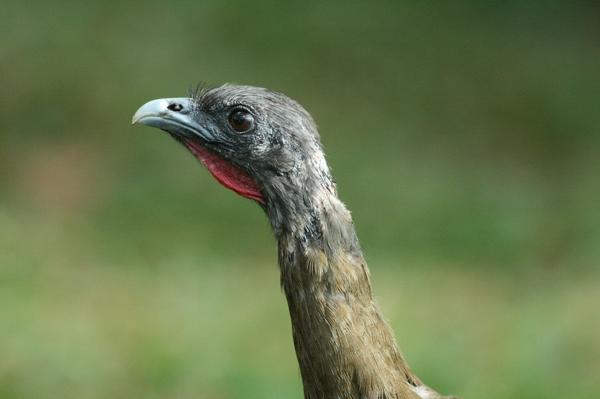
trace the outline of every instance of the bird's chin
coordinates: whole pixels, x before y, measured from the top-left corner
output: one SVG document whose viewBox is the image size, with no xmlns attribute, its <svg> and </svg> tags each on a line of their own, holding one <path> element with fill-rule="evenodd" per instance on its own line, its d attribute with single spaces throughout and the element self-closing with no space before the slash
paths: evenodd
<svg viewBox="0 0 600 399">
<path fill-rule="evenodd" d="M 180 140 L 190 151 L 209 171 L 220 184 L 229 189 L 246 198 L 254 200 L 261 204 L 265 204 L 265 199 L 258 184 L 248 173 L 222 157 L 206 148 L 194 140 L 184 138 Z"/>
</svg>

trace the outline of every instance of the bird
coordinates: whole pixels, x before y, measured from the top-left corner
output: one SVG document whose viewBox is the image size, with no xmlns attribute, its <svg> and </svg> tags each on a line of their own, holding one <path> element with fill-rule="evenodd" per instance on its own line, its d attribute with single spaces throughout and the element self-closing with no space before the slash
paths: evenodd
<svg viewBox="0 0 600 399">
<path fill-rule="evenodd" d="M 350 212 L 339 198 L 336 185 L 327 163 L 316 124 L 310 114 L 296 101 L 279 92 L 253 86 L 226 84 L 221 86 L 196 88 L 187 97 L 155 99 L 142 105 L 134 114 L 132 123 L 162 129 L 189 150 L 223 186 L 256 203 L 264 210 L 276 239 L 281 287 L 287 301 L 291 320 L 293 340 L 303 386 L 305 399 L 437 399 L 454 397 L 441 395 L 423 383 L 410 368 L 399 349 L 392 330 L 373 297 L 370 272 L 361 249 Z"/>
</svg>

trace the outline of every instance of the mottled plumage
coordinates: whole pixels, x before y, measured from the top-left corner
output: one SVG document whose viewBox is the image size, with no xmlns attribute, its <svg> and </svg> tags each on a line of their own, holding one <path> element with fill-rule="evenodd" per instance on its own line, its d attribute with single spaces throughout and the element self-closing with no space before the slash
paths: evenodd
<svg viewBox="0 0 600 399">
<path fill-rule="evenodd" d="M 266 212 L 277 240 L 282 287 L 287 299 L 292 323 L 293 338 L 303 382 L 305 399 L 373 399 L 442 398 L 439 394 L 425 386 L 412 372 L 398 349 L 392 332 L 372 297 L 369 270 L 362 254 L 350 213 L 340 200 L 323 152 L 315 123 L 304 108 L 284 95 L 261 88 L 246 86 L 225 85 L 217 88 L 200 90 L 189 98 L 156 100 L 143 106 L 134 117 L 134 121 L 161 128 L 192 149 L 199 145 L 203 149 L 192 151 L 224 185 L 245 196 L 256 200 Z M 239 131 L 249 125 L 250 129 Z"/>
</svg>

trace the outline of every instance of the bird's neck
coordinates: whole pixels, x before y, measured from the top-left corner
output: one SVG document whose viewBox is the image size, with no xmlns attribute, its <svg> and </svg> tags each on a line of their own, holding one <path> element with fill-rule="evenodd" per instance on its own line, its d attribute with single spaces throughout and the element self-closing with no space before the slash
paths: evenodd
<svg viewBox="0 0 600 399">
<path fill-rule="evenodd" d="M 414 386 L 421 384 L 408 368 L 397 347 L 392 332 L 372 298 L 369 270 L 361 252 L 350 214 L 336 195 L 335 190 L 322 189 L 300 199 L 300 204 L 288 212 L 294 217 L 284 217 L 276 232 L 278 240 L 279 261 L 281 269 L 281 283 L 287 299 L 291 318 L 294 342 L 303 381 L 306 398 L 412 398 Z"/>
</svg>

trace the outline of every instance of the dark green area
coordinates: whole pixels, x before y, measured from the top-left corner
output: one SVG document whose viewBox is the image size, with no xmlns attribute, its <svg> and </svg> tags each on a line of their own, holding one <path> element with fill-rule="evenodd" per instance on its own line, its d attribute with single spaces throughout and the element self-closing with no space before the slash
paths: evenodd
<svg viewBox="0 0 600 399">
<path fill-rule="evenodd" d="M 173 2 L 39 2 L 4 2 L 0 9 L 0 398 L 127 398 L 301 398 L 301 391 L 284 300 L 279 291 L 274 242 L 259 207 L 224 190 L 181 148 L 156 130 L 129 126 L 136 107 L 153 98 L 184 95 L 197 84 L 233 82 L 263 86 L 289 94 L 307 107 L 317 121 L 341 195 L 352 211 L 371 268 L 376 292 L 413 367 L 426 382 L 442 391 L 472 398 L 598 398 L 600 260 L 600 7 L 593 2 L 529 1 L 483 2 L 380 1 L 366 2 L 189 1 Z"/>
</svg>

